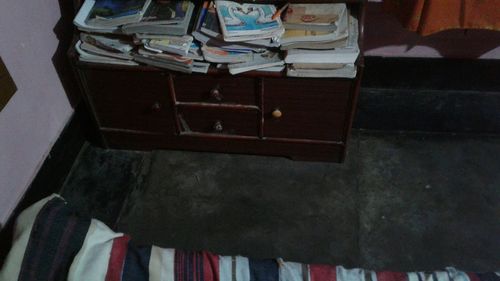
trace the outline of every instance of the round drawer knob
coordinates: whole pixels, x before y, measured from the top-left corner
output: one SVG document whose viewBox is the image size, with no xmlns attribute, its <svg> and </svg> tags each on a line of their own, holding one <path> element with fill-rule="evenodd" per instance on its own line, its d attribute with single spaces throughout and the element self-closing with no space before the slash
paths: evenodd
<svg viewBox="0 0 500 281">
<path fill-rule="evenodd" d="M 213 126 L 213 128 L 215 132 L 219 132 L 219 133 L 223 131 L 223 126 L 221 121 L 216 121 Z"/>
<path fill-rule="evenodd" d="M 219 102 L 223 100 L 223 97 L 220 90 L 221 89 L 215 88 L 210 91 L 210 97 L 214 100 Z"/>
<path fill-rule="evenodd" d="M 281 118 L 283 114 L 281 110 L 277 108 L 278 109 L 275 109 L 272 113 L 273 118 L 277 118 L 275 119 Z"/>
<path fill-rule="evenodd" d="M 152 111 L 155 112 L 159 112 L 161 108 L 161 106 L 159 102 L 155 102 L 151 107 Z"/>
</svg>

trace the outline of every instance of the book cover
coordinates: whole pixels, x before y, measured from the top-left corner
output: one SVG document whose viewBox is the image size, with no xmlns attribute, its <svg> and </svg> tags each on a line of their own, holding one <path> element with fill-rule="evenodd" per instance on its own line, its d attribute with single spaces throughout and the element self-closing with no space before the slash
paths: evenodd
<svg viewBox="0 0 500 281">
<path fill-rule="evenodd" d="M 190 1 L 153 1 L 148 8 L 142 20 L 144 22 L 158 22 L 158 21 L 175 23 L 182 22 L 186 16 L 190 5 Z"/>
<path fill-rule="evenodd" d="M 340 19 L 340 17 L 345 9 L 346 9 L 346 5 L 343 3 L 339 3 L 335 4 L 290 4 L 285 14 L 284 23 L 287 24 L 314 25 L 329 25 L 333 24 Z"/>
<path fill-rule="evenodd" d="M 221 33 L 219 22 L 217 16 L 216 10 L 214 5 L 212 1 L 209 6 L 204 16 L 203 21 L 201 25 L 201 31 L 211 36 L 216 37 L 220 35 Z"/>
<path fill-rule="evenodd" d="M 258 34 L 282 28 L 282 24 L 279 17 L 273 20 L 272 17 L 276 11 L 275 5 L 255 4 L 241 4 L 230 1 L 217 1 L 215 2 L 219 19 L 221 23 L 221 26 L 225 36 L 249 34 Z"/>
<path fill-rule="evenodd" d="M 147 0 L 97 0 L 94 5 L 89 15 L 89 19 L 98 18 L 105 18 L 110 19 L 127 16 L 138 14 L 141 12 Z"/>
</svg>

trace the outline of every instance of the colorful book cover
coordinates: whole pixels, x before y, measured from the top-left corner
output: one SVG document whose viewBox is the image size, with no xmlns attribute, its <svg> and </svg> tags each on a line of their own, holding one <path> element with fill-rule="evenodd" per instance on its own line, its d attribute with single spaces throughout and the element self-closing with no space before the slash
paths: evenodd
<svg viewBox="0 0 500 281">
<path fill-rule="evenodd" d="M 141 12 L 147 0 L 97 0 L 94 5 L 90 13 L 89 18 L 107 18 L 109 19 L 133 15 L 137 14 Z"/>
<path fill-rule="evenodd" d="M 272 17 L 276 11 L 275 5 L 253 4 L 241 4 L 229 1 L 216 1 L 217 11 L 224 25 L 224 29 L 229 33 L 234 32 L 256 32 L 265 30 L 269 30 L 281 28 L 281 22 L 279 18 L 273 20 Z"/>
<path fill-rule="evenodd" d="M 219 22 L 217 16 L 215 7 L 213 3 L 213 1 L 209 6 L 207 10 L 202 23 L 201 26 L 205 32 L 209 33 L 209 35 L 216 36 L 220 34 L 221 34 Z"/>
<path fill-rule="evenodd" d="M 187 13 L 189 8 L 190 1 L 153 1 L 148 8 L 142 20 L 143 22 L 148 21 L 161 21 L 182 22 Z"/>
<path fill-rule="evenodd" d="M 346 8 L 346 5 L 343 3 L 338 3 L 336 4 L 291 4 L 287 9 L 284 21 L 287 24 L 304 24 L 325 25 L 329 25 L 335 23 L 340 17 Z"/>
</svg>

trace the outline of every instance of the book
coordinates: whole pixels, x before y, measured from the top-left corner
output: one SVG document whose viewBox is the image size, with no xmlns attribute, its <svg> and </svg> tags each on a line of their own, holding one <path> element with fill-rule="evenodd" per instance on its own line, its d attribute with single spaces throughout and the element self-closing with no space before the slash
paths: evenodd
<svg viewBox="0 0 500 281">
<path fill-rule="evenodd" d="M 96 1 L 94 0 L 85 0 L 73 21 L 73 24 L 80 30 L 85 32 L 108 33 L 118 33 L 119 31 L 118 26 L 97 26 L 87 23 L 87 19 L 91 10 L 94 5 Z"/>
<path fill-rule="evenodd" d="M 197 61 L 194 61 L 192 67 L 192 72 L 205 73 L 207 73 L 209 69 L 210 65 L 210 63 Z"/>
<path fill-rule="evenodd" d="M 206 61 L 216 63 L 234 63 L 247 62 L 253 60 L 253 53 L 245 53 L 228 51 L 215 47 L 211 47 L 204 45 L 201 49 L 204 57 Z"/>
<path fill-rule="evenodd" d="M 327 69 L 331 70 L 334 69 L 338 69 L 342 68 L 346 66 L 346 64 L 338 63 L 294 63 L 293 65 L 294 69 L 319 69 L 317 70 L 323 69 Z"/>
<path fill-rule="evenodd" d="M 286 11 L 283 22 L 285 29 L 299 29 L 315 31 L 326 31 L 333 32 L 337 28 L 336 21 L 337 23 L 346 9 L 345 3 L 327 3 L 323 4 L 290 4 Z"/>
<path fill-rule="evenodd" d="M 85 33 L 81 32 L 80 35 L 80 40 L 86 43 L 91 44 L 99 48 L 106 50 L 110 52 L 127 53 L 134 49 L 134 43 L 130 40 L 126 40 L 122 38 L 116 37 L 103 36 L 99 35 Z"/>
<path fill-rule="evenodd" d="M 309 49 L 322 50 L 339 48 L 343 48 L 347 47 L 347 43 L 348 43 L 347 37 L 339 40 L 322 42 L 294 42 L 279 46 L 281 50 L 300 49 Z"/>
<path fill-rule="evenodd" d="M 294 65 L 289 65 L 287 68 L 287 76 L 294 77 L 325 77 L 348 78 L 355 78 L 357 74 L 357 70 L 355 64 L 347 64 L 340 68 L 326 69 L 305 69 L 295 68 Z"/>
<path fill-rule="evenodd" d="M 280 43 L 271 41 L 270 39 L 256 39 L 251 36 L 247 36 L 247 38 L 240 37 L 238 38 L 245 39 L 244 42 L 226 42 L 222 35 L 216 10 L 213 2 L 210 2 L 210 4 L 206 4 L 207 7 L 205 12 L 201 11 L 197 24 L 198 28 L 192 32 L 193 37 L 197 40 L 207 45 L 221 48 L 230 51 L 249 51 L 260 52 L 264 50 L 264 47 L 278 47 Z"/>
<path fill-rule="evenodd" d="M 282 46 L 286 46 L 290 44 L 293 44 L 301 42 L 322 42 L 324 43 L 342 40 L 348 37 L 349 33 L 349 12 L 346 8 L 336 23 L 337 28 L 333 32 L 327 31 L 320 31 L 301 29 L 286 29 L 280 41 Z"/>
<path fill-rule="evenodd" d="M 250 35 L 254 39 L 272 38 L 274 37 L 278 38 L 283 34 L 284 30 L 280 17 L 273 19 L 273 16 L 276 11 L 276 6 L 269 4 L 251 4 L 247 3 L 243 4 L 231 1 L 220 0 L 216 0 L 215 5 L 223 36 L 225 41 L 235 42 L 240 41 L 246 41 Z"/>
<path fill-rule="evenodd" d="M 78 59 L 81 61 L 93 63 L 111 64 L 124 65 L 128 65 L 130 66 L 139 65 L 135 62 L 130 60 L 126 60 L 109 57 L 107 57 L 87 52 L 81 48 L 82 43 L 81 41 L 77 41 L 75 45 L 75 49 L 79 55 Z"/>
<path fill-rule="evenodd" d="M 124 53 L 120 52 L 113 52 L 103 49 L 100 48 L 88 43 L 84 42 L 82 42 L 80 46 L 81 49 L 87 52 L 92 54 L 101 56 L 114 58 L 116 59 L 131 60 L 132 56 L 128 52 Z"/>
<path fill-rule="evenodd" d="M 187 57 L 171 54 L 162 53 L 158 53 L 152 52 L 143 48 L 139 48 L 138 52 L 133 55 L 135 61 L 145 64 L 161 68 L 188 73 L 192 72 L 193 59 Z"/>
<path fill-rule="evenodd" d="M 123 33 L 128 34 L 139 33 L 152 34 L 175 35 L 181 36 L 187 34 L 195 6 L 191 1 L 183 1 L 180 0 L 176 1 L 156 1 L 152 3 L 140 22 L 124 25 L 122 28 Z"/>
<path fill-rule="evenodd" d="M 234 75 L 240 73 L 258 69 L 279 66 L 284 65 L 284 61 L 280 58 L 279 54 L 275 52 L 268 51 L 263 53 L 258 54 L 254 54 L 251 60 L 247 62 L 230 64 L 228 66 L 229 72 Z"/>
<path fill-rule="evenodd" d="M 160 39 L 155 39 L 143 40 L 144 47 L 149 50 L 157 52 L 168 52 L 180 55 L 186 56 L 190 49 L 191 45 L 193 41 L 193 37 L 188 35 L 180 37 L 176 37 L 172 36 L 168 38 Z"/>
<path fill-rule="evenodd" d="M 96 0 L 88 15 L 86 22 L 91 25 L 98 26 L 119 26 L 121 25 L 140 21 L 146 10 L 151 2 L 151 0 Z"/>
<path fill-rule="evenodd" d="M 285 65 L 279 65 L 277 66 L 268 67 L 264 68 L 256 69 L 256 71 L 267 72 L 279 72 L 283 71 L 283 70 L 285 67 Z"/>
<path fill-rule="evenodd" d="M 351 64 L 355 62 L 360 52 L 358 44 L 359 33 L 358 30 L 358 22 L 356 18 L 350 15 L 349 24 L 349 36 L 347 40 L 347 46 L 343 48 L 324 50 L 291 49 L 286 52 L 285 62 L 289 64 L 294 63 L 338 63 Z"/>
</svg>

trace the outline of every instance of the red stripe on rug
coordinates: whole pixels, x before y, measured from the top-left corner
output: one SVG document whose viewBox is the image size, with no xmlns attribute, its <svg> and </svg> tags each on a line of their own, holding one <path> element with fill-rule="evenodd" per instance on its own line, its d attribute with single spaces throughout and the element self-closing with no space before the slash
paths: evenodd
<svg viewBox="0 0 500 281">
<path fill-rule="evenodd" d="M 219 281 L 219 256 L 208 252 L 203 252 L 203 273 L 204 281 Z"/>
<path fill-rule="evenodd" d="M 110 255 L 105 281 L 121 281 L 121 278 L 125 259 L 128 247 L 128 243 L 130 239 L 130 237 L 126 235 L 119 237 L 114 239 Z"/>
<path fill-rule="evenodd" d="M 398 272 L 382 271 L 383 272 L 378 272 L 376 273 L 377 279 L 377 281 L 407 281 L 408 279 L 407 274 L 402 272 Z"/>
<path fill-rule="evenodd" d="M 310 280 L 313 281 L 335 281 L 337 280 L 336 275 L 336 266 L 324 265 L 311 265 L 309 266 L 310 276 Z"/>
<path fill-rule="evenodd" d="M 467 276 L 469 277 L 470 281 L 480 281 L 480 280 L 479 276 L 475 273 L 471 272 L 466 272 Z"/>
</svg>

